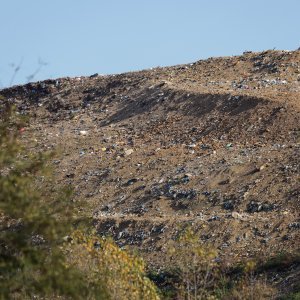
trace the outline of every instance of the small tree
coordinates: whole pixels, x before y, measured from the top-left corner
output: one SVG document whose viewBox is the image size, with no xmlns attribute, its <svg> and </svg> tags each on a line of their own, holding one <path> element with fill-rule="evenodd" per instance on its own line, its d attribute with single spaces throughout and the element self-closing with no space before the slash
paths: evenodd
<svg viewBox="0 0 300 300">
<path fill-rule="evenodd" d="M 174 246 L 170 247 L 169 252 L 170 265 L 172 265 L 173 272 L 179 280 L 177 287 L 178 299 L 196 300 L 197 299 L 207 299 L 213 295 L 214 289 L 217 282 L 218 270 L 215 260 L 217 256 L 217 252 L 212 248 L 203 246 L 200 242 L 199 236 L 193 231 L 191 227 L 187 227 L 175 242 Z"/>
<path fill-rule="evenodd" d="M 31 155 L 19 142 L 20 130 L 24 124 L 16 115 L 6 101 L 0 98 L 0 114 L 1 118 L 0 125 L 0 299 L 22 299 L 36 295 L 46 296 L 53 298 L 59 295 L 69 296 L 74 299 L 85 299 L 95 295 L 99 298 L 104 297 L 104 292 L 99 285 L 88 284 L 78 270 L 66 264 L 61 248 L 62 238 L 69 229 L 71 211 L 67 193 L 60 193 L 60 198 L 55 197 L 44 188 L 44 183 L 40 182 L 38 189 L 37 181 L 45 175 L 47 155 L 39 153 Z"/>
</svg>

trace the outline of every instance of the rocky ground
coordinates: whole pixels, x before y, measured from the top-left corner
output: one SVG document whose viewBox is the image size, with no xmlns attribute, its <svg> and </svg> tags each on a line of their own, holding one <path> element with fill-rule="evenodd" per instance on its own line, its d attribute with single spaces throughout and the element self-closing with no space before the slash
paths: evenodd
<svg viewBox="0 0 300 300">
<path fill-rule="evenodd" d="M 5 98 L 16 104 L 19 112 L 31 116 L 30 126 L 24 129 L 22 137 L 30 146 L 33 151 L 58 149 L 57 157 L 52 161 L 55 169 L 55 179 L 58 185 L 72 185 L 75 190 L 74 201 L 84 201 L 79 213 L 92 218 L 99 233 L 112 235 L 121 246 L 129 245 L 137 248 L 150 264 L 155 266 L 163 264 L 167 246 L 171 243 L 183 226 L 190 225 L 198 231 L 203 242 L 211 244 L 219 250 L 220 259 L 230 263 L 252 257 L 276 255 L 281 252 L 293 252 L 299 250 L 300 162 L 300 51 L 268 51 L 257 53 L 247 52 L 240 56 L 208 59 L 185 65 L 107 76 L 95 74 L 89 77 L 63 78 L 17 86 L 0 91 Z M 292 265 L 287 271 L 289 276 L 275 276 L 274 281 L 286 286 L 299 280 L 299 266 Z"/>
</svg>

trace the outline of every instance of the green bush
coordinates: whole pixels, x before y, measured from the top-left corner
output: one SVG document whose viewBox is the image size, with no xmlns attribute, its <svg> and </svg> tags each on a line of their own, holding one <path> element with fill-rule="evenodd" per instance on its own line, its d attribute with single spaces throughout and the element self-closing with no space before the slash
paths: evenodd
<svg viewBox="0 0 300 300">
<path fill-rule="evenodd" d="M 101 286 L 86 282 L 84 275 L 74 268 L 66 264 L 61 248 L 64 235 L 70 230 L 71 218 L 71 203 L 68 198 L 68 193 L 51 193 L 44 187 L 46 164 L 49 154 L 36 153 L 31 155 L 21 144 L 19 139 L 24 122 L 17 117 L 12 108 L 2 99 L 0 104 L 1 109 L 0 114 L 1 118 L 0 131 L 0 299 L 25 299 L 35 296 L 48 297 L 52 299 L 61 294 L 72 299 L 107 298 Z"/>
</svg>

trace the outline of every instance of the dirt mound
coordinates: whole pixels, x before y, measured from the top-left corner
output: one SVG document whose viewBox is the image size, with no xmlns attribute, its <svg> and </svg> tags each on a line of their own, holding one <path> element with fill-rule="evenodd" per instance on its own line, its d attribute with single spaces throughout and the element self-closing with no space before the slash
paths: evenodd
<svg viewBox="0 0 300 300">
<path fill-rule="evenodd" d="M 300 51 L 267 51 L 259 53 L 249 53 L 236 57 L 213 58 L 191 64 L 118 75 L 64 78 L 18 86 L 0 91 L 7 100 L 16 104 L 20 113 L 32 115 L 30 127 L 24 131 L 23 138 L 25 142 L 34 139 L 37 144 L 31 144 L 32 151 L 39 149 L 61 149 L 54 161 L 57 184 L 72 185 L 75 189 L 74 201 L 83 200 L 85 204 L 81 209 L 82 214 L 93 218 L 99 233 L 110 234 L 122 245 L 136 245 L 150 263 L 161 264 L 166 247 L 178 233 L 179 228 L 189 224 L 199 231 L 203 242 L 212 244 L 219 249 L 220 259 L 236 262 L 246 257 L 275 254 L 281 251 L 293 251 L 299 249 L 300 159 Z"/>
</svg>

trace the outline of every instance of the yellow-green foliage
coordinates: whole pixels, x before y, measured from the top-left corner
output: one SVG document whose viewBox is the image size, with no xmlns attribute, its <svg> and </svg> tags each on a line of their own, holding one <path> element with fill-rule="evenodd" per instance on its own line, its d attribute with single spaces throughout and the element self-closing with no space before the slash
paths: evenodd
<svg viewBox="0 0 300 300">
<path fill-rule="evenodd" d="M 86 261 L 90 266 L 90 273 L 96 278 L 100 276 L 105 283 L 105 287 L 108 292 L 111 299 L 118 300 L 128 299 L 135 300 L 145 299 L 146 300 L 155 300 L 159 299 L 156 287 L 145 275 L 145 266 L 144 261 L 140 258 L 130 254 L 117 246 L 112 239 L 100 238 L 93 236 L 89 236 L 85 235 L 81 232 L 78 231 L 74 233 L 73 238 L 77 244 L 81 245 L 81 256 L 88 252 L 88 258 Z"/>
<path fill-rule="evenodd" d="M 212 248 L 203 246 L 200 242 L 199 236 L 189 227 L 180 235 L 174 246 L 170 247 L 169 252 L 170 265 L 179 278 L 179 282 L 177 288 L 178 295 L 177 296 L 178 299 L 214 299 L 210 291 L 213 290 L 218 274 L 215 260 L 217 256 L 217 252 Z"/>
</svg>

